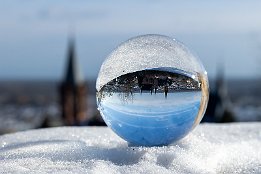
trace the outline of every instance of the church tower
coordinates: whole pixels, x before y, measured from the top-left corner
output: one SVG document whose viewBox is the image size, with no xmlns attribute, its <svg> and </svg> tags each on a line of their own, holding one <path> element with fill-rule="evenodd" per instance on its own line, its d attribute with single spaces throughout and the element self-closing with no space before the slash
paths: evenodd
<svg viewBox="0 0 261 174">
<path fill-rule="evenodd" d="M 62 112 L 62 118 L 64 122 L 64 124 L 69 126 L 76 125 L 82 125 L 87 119 L 87 88 L 83 77 L 79 68 L 75 53 L 75 48 L 74 39 L 70 37 L 69 41 L 67 64 L 64 78 L 60 86 L 60 100 Z"/>
</svg>

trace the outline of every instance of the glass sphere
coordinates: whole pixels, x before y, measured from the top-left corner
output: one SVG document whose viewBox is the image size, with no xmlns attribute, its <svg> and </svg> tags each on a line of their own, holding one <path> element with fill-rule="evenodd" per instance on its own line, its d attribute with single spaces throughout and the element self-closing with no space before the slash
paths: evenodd
<svg viewBox="0 0 261 174">
<path fill-rule="evenodd" d="M 101 67 L 96 83 L 98 109 L 107 125 L 118 135 L 133 145 L 156 146 L 167 145 L 180 139 L 189 133 L 201 120 L 205 112 L 209 95 L 207 74 L 202 64 L 183 44 L 169 37 L 160 35 L 143 35 L 128 40 L 120 45 L 106 58 Z"/>
</svg>

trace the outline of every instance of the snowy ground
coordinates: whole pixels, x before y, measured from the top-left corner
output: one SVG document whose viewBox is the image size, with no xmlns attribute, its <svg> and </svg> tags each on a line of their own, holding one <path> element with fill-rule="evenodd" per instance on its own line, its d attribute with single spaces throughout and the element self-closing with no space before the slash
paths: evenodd
<svg viewBox="0 0 261 174">
<path fill-rule="evenodd" d="M 71 127 L 53 128 L 21 132 L 0 136 L 0 173 L 125 173 L 208 173 L 261 173 L 261 123 L 238 123 L 236 124 L 206 124 L 198 126 L 193 132 L 182 140 L 169 146 L 161 147 L 130 147 L 126 142 L 119 138 L 107 128 L 93 127 Z"/>
</svg>

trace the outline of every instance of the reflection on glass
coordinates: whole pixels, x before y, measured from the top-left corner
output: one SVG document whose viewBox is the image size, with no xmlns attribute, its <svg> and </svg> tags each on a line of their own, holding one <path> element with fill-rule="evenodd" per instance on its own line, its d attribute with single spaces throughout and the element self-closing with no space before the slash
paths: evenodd
<svg viewBox="0 0 261 174">
<path fill-rule="evenodd" d="M 188 134 L 201 120 L 205 112 L 208 100 L 208 83 L 206 71 L 198 58 L 193 55 L 183 44 L 172 38 L 166 36 L 151 34 L 139 36 L 129 39 L 121 44 L 106 58 L 101 67 L 96 83 L 98 109 L 107 125 L 117 134 L 132 144 L 148 146 L 167 145 L 176 141 Z"/>
<path fill-rule="evenodd" d="M 198 116 L 200 108 L 202 95 L 200 77 L 196 74 L 190 74 L 177 69 L 166 67 L 139 71 L 122 75 L 112 80 L 102 87 L 100 91 L 97 92 L 97 100 L 99 109 L 107 124 L 122 137 L 135 144 L 148 145 L 163 145 L 168 144 L 186 135 L 192 128 Z"/>
</svg>

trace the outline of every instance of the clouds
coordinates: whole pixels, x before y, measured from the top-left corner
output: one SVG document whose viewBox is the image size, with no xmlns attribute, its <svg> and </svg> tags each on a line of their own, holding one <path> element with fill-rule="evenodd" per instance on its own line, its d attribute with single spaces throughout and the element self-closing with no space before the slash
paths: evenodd
<svg viewBox="0 0 261 174">
<path fill-rule="evenodd" d="M 52 69 L 47 72 L 41 71 L 38 75 L 52 77 L 51 72 L 56 73 L 60 71 L 66 48 L 66 41 L 70 26 L 74 26 L 78 42 L 77 49 L 78 49 L 80 62 L 85 66 L 86 74 L 96 77 L 101 63 L 105 56 L 115 47 L 121 42 L 133 36 L 141 34 L 154 33 L 163 34 L 175 37 L 187 44 L 199 54 L 207 70 L 214 73 L 216 60 L 222 55 L 227 62 L 228 74 L 232 76 L 238 76 L 239 69 L 233 68 L 233 63 L 240 59 L 238 66 L 249 65 L 246 71 L 249 76 L 253 76 L 257 71 L 253 67 L 256 62 L 256 57 L 258 48 L 253 47 L 253 43 L 249 43 L 248 36 L 254 33 L 259 37 L 261 34 L 260 12 L 261 1 L 255 0 L 250 2 L 241 0 L 239 1 L 234 0 L 230 1 L 209 1 L 205 0 L 197 1 L 174 1 L 170 0 L 160 1 L 156 0 L 152 1 L 144 0 L 124 1 L 110 0 L 112 1 L 59 0 L 55 1 L 49 0 L 41 0 L 37 1 L 31 0 L 2 0 L 0 4 L 0 61 L 4 61 L 0 67 L 0 76 L 13 76 L 7 70 L 3 74 L 3 64 L 6 66 L 14 66 L 27 76 L 31 74 L 30 70 L 26 71 L 18 64 L 13 63 L 19 61 L 21 57 L 30 62 L 35 59 L 35 55 L 41 54 L 38 59 L 40 63 L 36 69 L 46 69 L 40 65 L 43 65 L 47 67 L 48 63 L 52 64 Z M 91 60 L 85 58 L 91 56 Z M 58 61 L 58 56 L 62 56 Z M 30 69 L 30 64 L 26 67 Z M 249 61 L 245 60 L 247 56 Z M 12 50 L 11 54 L 8 50 Z"/>
<path fill-rule="evenodd" d="M 255 22 L 260 19 L 261 15 L 259 8 L 261 4 L 258 0 L 253 3 L 242 1 L 233 2 L 219 1 L 218 2 L 200 1 L 179 2 L 173 1 L 153 1 L 153 3 L 145 1 L 140 2 L 124 1 L 111 1 L 107 2 L 99 1 L 95 2 L 94 1 L 58 1 L 54 2 L 50 1 L 26 1 L 22 4 L 20 1 L 10 2 L 5 1 L 7 8 L 3 8 L 0 13 L 2 26 L 5 26 L 13 22 L 16 27 L 33 24 L 41 25 L 42 23 L 46 23 L 46 26 L 56 32 L 61 29 L 57 26 L 63 26 L 71 23 L 76 24 L 79 31 L 83 33 L 98 34 L 106 33 L 107 34 L 138 32 L 156 31 L 168 33 L 201 33 L 206 32 L 210 33 L 215 32 L 236 32 L 259 31 L 261 28 L 261 23 Z M 9 27 L 15 27 L 11 25 Z"/>
</svg>

